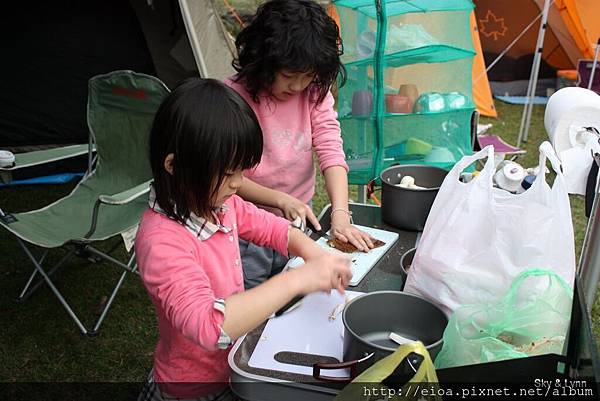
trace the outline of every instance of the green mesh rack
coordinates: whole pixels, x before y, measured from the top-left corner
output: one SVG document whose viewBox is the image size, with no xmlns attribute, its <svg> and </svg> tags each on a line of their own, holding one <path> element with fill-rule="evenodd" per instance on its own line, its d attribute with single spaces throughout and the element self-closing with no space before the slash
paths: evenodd
<svg viewBox="0 0 600 401">
<path fill-rule="evenodd" d="M 339 17 L 344 50 L 342 60 L 348 72 L 346 84 L 339 89 L 337 106 L 347 160 L 350 168 L 349 179 L 350 184 L 365 184 L 377 177 L 383 169 L 395 164 L 427 164 L 449 169 L 464 155 L 472 153 L 472 119 L 475 108 L 472 96 L 472 65 L 474 54 L 469 18 L 474 4 L 469 0 L 333 0 Z"/>
</svg>

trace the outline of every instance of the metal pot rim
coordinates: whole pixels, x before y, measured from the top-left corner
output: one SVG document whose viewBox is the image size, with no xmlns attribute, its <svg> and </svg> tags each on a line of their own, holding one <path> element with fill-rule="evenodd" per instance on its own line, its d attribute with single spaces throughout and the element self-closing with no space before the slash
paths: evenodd
<svg viewBox="0 0 600 401">
<path fill-rule="evenodd" d="M 400 266 L 402 270 L 403 270 L 405 274 L 409 274 L 408 273 L 404 266 L 404 260 L 410 252 L 416 253 L 417 246 L 409 249 L 401 255 L 400 262 Z M 413 256 L 414 258 L 414 253 Z"/>
<path fill-rule="evenodd" d="M 439 191 L 441 185 L 433 188 L 418 189 L 404 188 L 393 185 L 383 180 L 383 174 L 389 170 L 401 168 L 410 168 L 415 167 L 419 168 L 424 167 L 428 168 L 442 171 L 447 174 L 449 171 L 445 169 L 439 167 L 419 164 L 405 164 L 401 165 L 397 165 L 391 166 L 381 171 L 379 178 L 382 184 L 382 186 L 386 186 L 392 188 L 414 192 L 430 192 Z"/>
<path fill-rule="evenodd" d="M 387 293 L 396 294 L 403 294 L 403 296 L 408 296 L 420 299 L 438 308 L 429 301 L 422 297 L 401 291 L 386 290 L 384 291 L 375 291 L 358 296 L 352 299 L 344 308 L 342 315 L 342 321 L 345 329 L 352 334 L 355 340 L 365 345 L 374 349 L 389 352 L 395 352 L 397 348 L 386 347 L 366 341 L 349 327 L 346 320 L 346 313 L 351 304 L 362 298 L 370 295 Z M 437 341 L 429 345 L 425 345 L 425 349 L 429 350 L 443 343 L 443 337 Z M 440 311 L 447 320 L 447 316 L 440 309 Z"/>
</svg>

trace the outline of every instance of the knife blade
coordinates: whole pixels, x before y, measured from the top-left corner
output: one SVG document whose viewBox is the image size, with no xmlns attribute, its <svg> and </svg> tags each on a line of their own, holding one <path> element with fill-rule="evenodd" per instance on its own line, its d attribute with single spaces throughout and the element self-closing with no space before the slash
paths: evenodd
<svg viewBox="0 0 600 401">
<path fill-rule="evenodd" d="M 305 232 L 308 236 L 312 237 L 312 234 L 315 234 L 317 237 L 326 239 L 328 241 L 332 239 L 332 236 L 326 232 L 322 230 L 318 230 L 308 221 L 307 220 L 306 225 L 307 226 Z"/>
</svg>

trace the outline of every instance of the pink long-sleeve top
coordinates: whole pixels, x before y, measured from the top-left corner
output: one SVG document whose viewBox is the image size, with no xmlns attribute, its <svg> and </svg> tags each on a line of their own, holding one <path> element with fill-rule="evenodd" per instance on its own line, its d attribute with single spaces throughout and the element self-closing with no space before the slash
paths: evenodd
<svg viewBox="0 0 600 401">
<path fill-rule="evenodd" d="M 315 173 L 312 156 L 312 148 L 315 150 L 321 172 L 332 166 L 342 166 L 348 172 L 337 115 L 333 108 L 334 100 L 330 92 L 321 104 L 317 105 L 309 100 L 308 90 L 303 92 L 283 102 L 262 96 L 259 103 L 254 102 L 242 83 L 235 83 L 232 76 L 224 82 L 238 92 L 247 102 L 256 114 L 263 132 L 263 153 L 261 161 L 256 168 L 245 171 L 244 175 L 253 181 L 266 187 L 288 193 L 306 203 L 313 198 L 315 187 Z"/>
<path fill-rule="evenodd" d="M 206 232 L 195 234 L 188 228 L 151 209 L 144 213 L 136 239 L 136 255 L 142 280 L 155 307 L 158 318 L 160 336 L 154 355 L 154 377 L 163 391 L 170 395 L 183 398 L 192 398 L 212 393 L 227 385 L 229 377 L 229 368 L 227 362 L 228 349 L 218 349 L 217 345 L 222 334 L 221 329 L 224 319 L 223 313 L 215 307 L 215 300 L 225 299 L 233 294 L 243 291 L 243 276 L 237 236 L 263 246 L 268 246 L 287 256 L 289 222 L 262 210 L 234 195 L 225 202 L 225 211 L 219 214 L 221 228 L 206 238 Z"/>
</svg>

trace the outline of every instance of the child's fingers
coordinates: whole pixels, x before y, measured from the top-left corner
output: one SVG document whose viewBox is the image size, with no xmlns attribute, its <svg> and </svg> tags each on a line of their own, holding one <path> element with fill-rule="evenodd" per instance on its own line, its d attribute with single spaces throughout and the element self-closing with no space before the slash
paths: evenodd
<svg viewBox="0 0 600 401">
<path fill-rule="evenodd" d="M 343 255 L 338 256 L 341 258 L 341 263 L 340 267 L 337 271 L 337 273 L 343 280 L 348 281 L 350 280 L 352 276 L 351 265 L 351 257 L 349 256 Z"/>
<path fill-rule="evenodd" d="M 345 285 L 340 281 L 336 289 L 337 289 L 338 292 L 343 295 L 345 292 Z"/>
<path fill-rule="evenodd" d="M 283 211 L 284 217 L 288 220 L 292 222 L 298 217 L 298 214 L 293 210 L 289 210 L 287 209 Z"/>
<path fill-rule="evenodd" d="M 360 235 L 369 247 L 369 248 L 373 248 L 374 246 L 373 239 L 369 234 L 364 232 L 360 230 L 358 230 Z"/>
<path fill-rule="evenodd" d="M 348 274 L 348 268 L 338 271 L 334 271 L 331 278 L 331 288 L 334 289 L 343 294 L 347 285 L 349 281 Z"/>
<path fill-rule="evenodd" d="M 349 239 L 351 243 L 359 249 L 365 252 L 367 252 L 371 249 L 367 243 L 361 236 L 357 235 L 351 235 Z"/>
<path fill-rule="evenodd" d="M 322 228 L 317 217 L 314 214 L 311 208 L 307 206 L 306 209 L 306 214 L 305 219 L 307 219 L 312 224 L 314 228 L 320 231 Z"/>
<path fill-rule="evenodd" d="M 339 289 L 340 283 L 340 276 L 336 274 L 332 274 L 330 278 L 329 288 L 332 289 Z"/>
<path fill-rule="evenodd" d="M 366 252 L 367 252 L 374 247 L 373 240 L 369 234 L 364 232 L 360 230 L 353 226 L 348 236 L 350 242 L 358 248 Z"/>
<path fill-rule="evenodd" d="M 348 260 L 348 266 L 344 269 L 338 277 L 339 277 L 338 281 L 337 290 L 342 294 L 344 293 L 345 289 L 348 285 L 352 277 L 352 273 L 350 268 L 349 265 L 350 262 Z"/>
<path fill-rule="evenodd" d="M 349 242 L 349 241 L 348 237 L 343 234 L 339 231 L 335 231 L 334 235 L 336 236 L 334 237 L 344 242 Z"/>
<path fill-rule="evenodd" d="M 348 284 L 350 279 L 349 278 L 346 274 L 342 274 L 338 276 L 337 280 L 337 284 L 335 288 L 341 293 L 343 294 Z"/>
<path fill-rule="evenodd" d="M 367 243 L 358 235 L 355 234 L 355 233 L 351 233 L 346 236 L 348 238 L 348 242 L 355 246 L 358 250 L 365 252 L 368 252 L 370 248 L 369 247 Z"/>
</svg>

